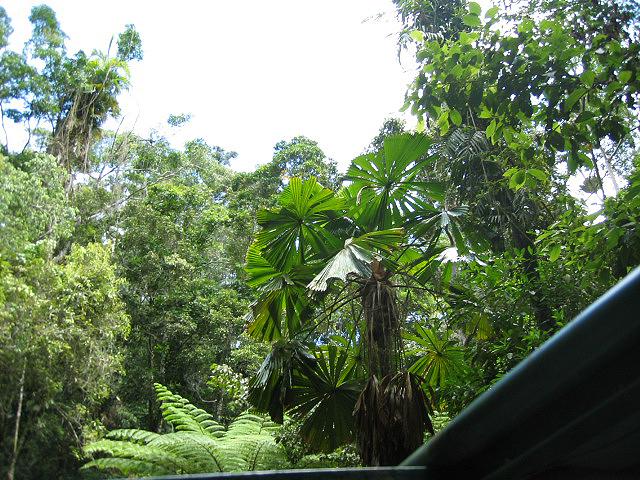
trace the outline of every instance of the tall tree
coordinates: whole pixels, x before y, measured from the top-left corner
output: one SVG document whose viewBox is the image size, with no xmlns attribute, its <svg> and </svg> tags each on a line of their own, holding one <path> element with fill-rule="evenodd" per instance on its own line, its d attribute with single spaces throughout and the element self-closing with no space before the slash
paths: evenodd
<svg viewBox="0 0 640 480">
<path fill-rule="evenodd" d="M 535 241 L 536 232 L 552 224 L 565 206 L 551 201 L 552 197 L 566 198 L 567 184 L 560 170 L 592 169 L 604 193 L 602 166 L 606 165 L 616 182 L 606 145 L 618 145 L 615 150 L 631 141 L 635 127 L 631 112 L 637 104 L 637 80 L 635 74 L 638 46 L 621 27 L 616 35 L 606 34 L 613 19 L 603 11 L 593 19 L 589 14 L 592 8 L 603 10 L 604 6 L 596 3 L 581 10 L 576 2 L 554 2 L 555 8 L 568 7 L 564 15 L 553 15 L 547 4 L 529 3 L 527 13 L 509 17 L 512 25 L 498 28 L 500 13 L 497 7 L 490 8 L 483 15 L 479 4 L 470 2 L 466 11 L 456 13 L 466 28 L 447 38 L 430 38 L 426 27 L 412 31 L 418 48 L 417 58 L 424 67 L 409 90 L 406 104 L 442 137 L 446 161 L 441 164 L 453 184 L 458 187 L 452 194 L 463 202 L 470 204 L 497 252 L 508 246 L 524 251 L 523 266 L 532 287 L 530 301 L 540 328 L 549 331 L 555 328 L 551 303 L 546 300 Z M 589 29 L 590 35 L 575 35 L 578 25 Z M 534 12 L 545 18 L 537 24 L 528 15 Z"/>
<path fill-rule="evenodd" d="M 92 243 L 84 247 L 74 247 L 62 263 L 54 260 L 53 249 L 59 238 L 70 234 L 75 212 L 67 204 L 64 190 L 65 174 L 52 156 L 38 155 L 10 159 L 18 165 L 0 156 L 1 184 L 0 221 L 4 227 L 0 236 L 0 379 L 1 390 L 0 407 L 0 473 L 8 478 L 33 478 L 58 472 L 62 475 L 76 471 L 78 464 L 71 451 L 81 448 L 83 441 L 93 433 L 90 424 L 99 421 L 101 404 L 108 396 L 121 363 L 118 342 L 128 331 L 128 319 L 118 293 L 122 281 L 116 276 L 109 245 Z"/>
<path fill-rule="evenodd" d="M 303 433 L 310 439 L 332 438 L 331 447 L 349 440 L 356 430 L 363 462 L 368 465 L 385 465 L 399 462 L 422 442 L 424 430 L 430 427 L 427 400 L 416 378 L 404 370 L 402 339 L 403 314 L 398 299 L 398 283 L 404 287 L 419 286 L 430 275 L 446 233 L 459 237 L 456 221 L 441 222 L 450 215 L 432 202 L 443 197 L 441 185 L 419 180 L 419 173 L 434 160 L 428 153 L 431 143 L 425 136 L 408 134 L 386 138 L 383 150 L 356 158 L 346 175 L 350 185 L 337 194 L 319 185 L 314 178 L 304 181 L 294 178 L 281 194 L 278 208 L 259 212 L 258 222 L 262 228 L 248 254 L 247 265 L 251 285 L 257 286 L 261 294 L 253 306 L 249 333 L 257 338 L 277 341 L 251 385 L 250 399 L 258 409 L 271 412 L 272 418 L 281 419 L 284 408 L 303 418 Z M 353 319 L 354 335 L 342 346 L 313 347 L 310 337 L 323 331 L 336 309 L 354 301 L 363 317 Z M 357 375 L 350 352 L 356 348 L 356 337 L 361 339 L 366 368 Z M 349 414 L 354 406 L 357 418 L 355 425 Z M 356 401 L 354 390 L 365 384 Z"/>
<path fill-rule="evenodd" d="M 46 5 L 34 6 L 29 19 L 33 27 L 32 35 L 21 54 L 5 50 L 0 58 L 6 77 L 1 76 L 0 102 L 3 124 L 6 118 L 24 124 L 29 135 L 28 146 L 34 129 L 48 126 L 50 137 L 47 141 L 47 151 L 55 156 L 71 175 L 76 169 L 87 170 L 91 147 L 100 134 L 100 128 L 109 117 L 117 117 L 119 113 L 118 95 L 128 88 L 129 77 L 128 62 L 142 59 L 142 53 L 140 36 L 130 24 L 118 39 L 116 56 L 95 50 L 90 56 L 81 50 L 73 56 L 68 55 L 65 44 L 66 36 L 62 30 L 53 10 Z M 9 21 L 4 8 L 0 13 L 3 25 L 0 45 L 4 50 L 11 30 Z M 4 109 L 3 103 L 11 104 L 10 108 Z"/>
<path fill-rule="evenodd" d="M 85 232 L 90 235 L 92 226 L 99 234 L 114 237 L 119 272 L 127 282 L 123 290 L 123 298 L 131 318 L 131 333 L 126 345 L 125 366 L 128 372 L 120 387 L 121 418 L 133 415 L 139 420 L 131 426 L 141 426 L 154 431 L 159 430 L 161 418 L 155 405 L 154 382 L 161 382 L 186 393 L 202 406 L 213 399 L 206 397 L 210 391 L 206 384 L 212 362 L 226 363 L 233 349 L 239 345 L 249 294 L 237 272 L 244 253 L 242 246 L 250 241 L 235 220 L 230 198 L 233 174 L 224 164 L 233 154 L 198 140 L 187 143 L 184 151 L 173 150 L 163 138 L 151 142 L 134 139 L 121 175 L 122 192 L 116 199 L 106 196 L 106 209 L 98 202 L 97 208 L 118 224 L 118 229 L 102 230 L 103 222 L 87 221 Z"/>
</svg>

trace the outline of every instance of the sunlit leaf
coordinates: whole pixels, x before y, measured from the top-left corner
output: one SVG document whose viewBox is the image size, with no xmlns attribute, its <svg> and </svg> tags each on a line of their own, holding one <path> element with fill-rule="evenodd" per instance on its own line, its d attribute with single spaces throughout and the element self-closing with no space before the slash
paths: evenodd
<svg viewBox="0 0 640 480">
<path fill-rule="evenodd" d="M 497 14 L 499 11 L 499 7 L 495 6 L 490 8 L 489 8 L 485 14 L 485 18 L 493 19 Z"/>
<path fill-rule="evenodd" d="M 451 109 L 449 115 L 451 120 L 456 126 L 460 126 L 462 122 L 462 117 L 460 113 L 456 110 L 455 109 Z"/>
<path fill-rule="evenodd" d="M 481 26 L 481 22 L 479 17 L 475 14 L 467 14 L 462 17 L 462 20 L 464 24 L 470 27 L 475 28 Z"/>
</svg>

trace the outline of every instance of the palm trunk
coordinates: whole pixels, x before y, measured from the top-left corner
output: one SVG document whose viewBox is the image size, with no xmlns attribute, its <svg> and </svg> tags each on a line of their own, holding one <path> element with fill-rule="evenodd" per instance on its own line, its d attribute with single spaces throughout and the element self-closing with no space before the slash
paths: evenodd
<svg viewBox="0 0 640 480">
<path fill-rule="evenodd" d="M 24 362 L 19 384 L 20 386 L 14 433 L 13 441 L 13 445 L 10 462 L 7 474 L 7 480 L 14 480 L 15 471 L 18 455 L 18 444 L 23 403 L 24 395 L 24 390 L 26 367 L 26 362 Z"/>
<path fill-rule="evenodd" d="M 380 265 L 378 270 L 374 272 L 371 278 L 363 288 L 362 295 L 363 308 L 366 325 L 365 339 L 366 345 L 366 353 L 370 375 L 375 375 L 380 379 L 390 374 L 396 373 L 401 367 L 401 340 L 396 293 L 393 287 L 388 280 L 389 274 Z"/>
<path fill-rule="evenodd" d="M 359 396 L 355 409 L 358 443 L 362 463 L 367 466 L 397 465 L 416 449 L 422 442 L 424 431 L 430 427 L 430 421 L 428 415 L 428 403 L 419 383 L 412 375 L 406 372 L 400 373 L 402 366 L 402 344 L 399 313 L 396 293 L 389 279 L 391 275 L 375 260 L 372 265 L 373 274 L 361 291 L 365 323 L 364 344 L 370 378 L 365 388 Z"/>
</svg>

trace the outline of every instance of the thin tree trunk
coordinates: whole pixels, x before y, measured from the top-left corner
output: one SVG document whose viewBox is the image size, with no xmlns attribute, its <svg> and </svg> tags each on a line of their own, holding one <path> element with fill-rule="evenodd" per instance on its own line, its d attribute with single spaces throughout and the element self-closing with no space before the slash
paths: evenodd
<svg viewBox="0 0 640 480">
<path fill-rule="evenodd" d="M 9 150 L 9 143 L 8 136 L 5 124 L 5 113 L 1 103 L 0 104 L 0 115 L 2 127 L 5 137 L 5 148 L 8 154 Z"/>
<path fill-rule="evenodd" d="M 216 409 L 216 414 L 217 416 L 215 420 L 219 422 L 221 422 L 223 409 L 224 407 L 224 400 L 225 394 L 221 391 L 220 395 Z"/>
<path fill-rule="evenodd" d="M 606 194 L 604 190 L 604 186 L 602 177 L 597 163 L 597 158 L 592 148 L 591 151 L 592 160 L 595 172 L 599 182 L 601 191 L 603 196 L 603 200 L 606 200 Z"/>
<path fill-rule="evenodd" d="M 26 368 L 26 363 L 25 361 L 22 371 L 19 385 L 20 385 L 18 404 L 16 415 L 13 445 L 9 467 L 7 474 L 7 480 L 13 480 L 18 456 L 18 444 L 21 418 L 24 395 L 24 388 Z"/>
<path fill-rule="evenodd" d="M 156 371 L 154 345 L 151 338 L 148 339 L 149 361 L 149 369 L 151 373 L 151 383 L 149 386 L 149 391 L 147 403 L 147 426 L 148 430 L 155 432 L 159 431 L 160 423 L 157 413 L 157 406 L 155 400 L 155 388 L 154 384 L 156 381 Z"/>
<path fill-rule="evenodd" d="M 618 194 L 620 189 L 616 179 L 616 176 L 611 163 L 611 159 L 607 156 L 605 152 L 603 150 L 603 157 L 607 171 L 607 172 L 611 178 L 615 193 Z"/>
</svg>

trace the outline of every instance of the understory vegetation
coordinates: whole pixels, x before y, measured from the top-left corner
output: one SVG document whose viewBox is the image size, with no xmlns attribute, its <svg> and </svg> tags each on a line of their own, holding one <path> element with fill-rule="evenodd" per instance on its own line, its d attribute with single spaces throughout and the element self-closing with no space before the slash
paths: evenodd
<svg viewBox="0 0 640 480">
<path fill-rule="evenodd" d="M 106 122 L 120 115 L 118 97 L 130 87 L 129 65 L 143 61 L 142 39 L 133 25 L 128 25 L 108 52 L 67 52 L 65 36 L 52 9 L 43 5 L 31 9 L 32 35 L 20 53 L 8 48 L 12 22 L 0 6 L 0 110 L 3 128 L 11 122 L 24 128 L 28 140 L 20 151 L 10 151 L 6 127 L 0 153 L 0 476 L 9 480 L 35 478 L 92 478 L 292 468 L 394 465 L 431 438 L 470 403 L 640 263 L 640 178 L 639 131 L 640 81 L 639 4 L 634 0 L 513 0 L 487 8 L 468 1 L 393 0 L 402 26 L 398 48 L 415 58 L 417 69 L 403 108 L 418 120 L 412 131 L 400 119 L 386 119 L 379 132 L 343 172 L 309 137 L 297 136 L 276 143 L 272 159 L 250 172 L 236 172 L 229 166 L 236 154 L 196 138 L 177 148 L 161 135 L 107 130 Z M 188 128 L 188 115 L 171 115 L 172 128 Z"/>
</svg>

